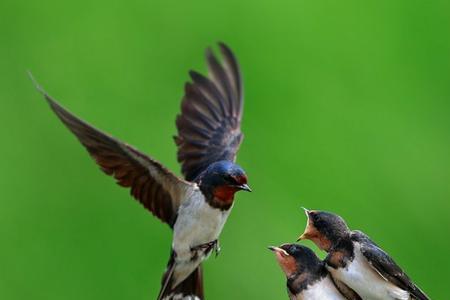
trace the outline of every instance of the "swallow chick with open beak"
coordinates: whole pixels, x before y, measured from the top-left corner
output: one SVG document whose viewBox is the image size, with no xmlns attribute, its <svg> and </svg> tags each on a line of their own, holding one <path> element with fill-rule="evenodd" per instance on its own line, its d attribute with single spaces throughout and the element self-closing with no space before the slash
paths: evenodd
<svg viewBox="0 0 450 300">
<path fill-rule="evenodd" d="M 324 264 L 315 254 L 310 248 L 296 244 L 285 244 L 278 247 L 270 246 L 269 249 L 274 252 L 277 260 L 287 279 L 287 288 L 290 300 L 344 300 L 348 299 L 338 290 L 331 278 Z"/>
<path fill-rule="evenodd" d="M 322 211 L 312 211 L 304 209 L 308 219 L 304 233 L 298 238 L 312 240 L 319 248 L 328 252 L 325 262 L 328 270 L 335 281 L 352 289 L 364 300 L 407 300 L 411 299 L 426 300 L 430 298 L 417 286 L 416 286 L 402 269 L 395 263 L 393 259 L 367 236 L 363 232 L 350 230 L 345 221 L 338 215 Z"/>
<path fill-rule="evenodd" d="M 186 83 L 184 97 L 181 104 L 181 113 L 176 120 L 178 135 L 174 138 L 178 149 L 178 160 L 182 166 L 183 179 L 175 175 L 160 163 L 131 146 L 97 129 L 65 109 L 35 82 L 37 89 L 41 92 L 56 115 L 84 146 L 103 172 L 115 178 L 118 184 L 130 189 L 131 195 L 154 215 L 173 229 L 173 235 L 169 262 L 162 281 L 158 299 L 203 299 L 203 290 L 201 264 L 214 249 L 218 250 L 218 238 L 233 206 L 235 193 L 239 191 L 250 191 L 245 171 L 235 163 L 236 155 L 243 137 L 240 128 L 243 111 L 243 89 L 238 62 L 229 48 L 220 42 L 219 46 L 223 59 L 222 64 L 208 48 L 206 52 L 206 58 L 210 75 L 206 77 L 194 71 L 190 71 L 192 82 Z"/>
</svg>

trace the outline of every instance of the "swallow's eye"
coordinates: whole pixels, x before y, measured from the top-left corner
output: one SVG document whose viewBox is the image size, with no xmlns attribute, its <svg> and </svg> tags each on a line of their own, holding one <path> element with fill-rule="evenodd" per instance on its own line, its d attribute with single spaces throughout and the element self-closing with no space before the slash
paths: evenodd
<svg viewBox="0 0 450 300">
<path fill-rule="evenodd" d="M 233 184 L 233 185 L 238 184 L 236 180 L 233 176 L 229 175 L 228 174 L 225 178 L 228 183 Z"/>
</svg>

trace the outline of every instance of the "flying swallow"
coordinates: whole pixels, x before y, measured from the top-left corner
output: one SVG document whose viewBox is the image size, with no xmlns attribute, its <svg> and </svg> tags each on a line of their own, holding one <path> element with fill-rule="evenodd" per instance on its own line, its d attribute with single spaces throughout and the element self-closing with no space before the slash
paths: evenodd
<svg viewBox="0 0 450 300">
<path fill-rule="evenodd" d="M 353 299 L 346 297 L 339 291 L 328 272 L 324 263 L 315 254 L 312 250 L 304 246 L 293 244 L 285 244 L 278 247 L 270 246 L 269 249 L 274 252 L 277 260 L 287 279 L 287 289 L 290 300 L 340 300 Z"/>
<path fill-rule="evenodd" d="M 341 217 L 332 213 L 321 211 L 312 211 L 304 209 L 308 219 L 305 231 L 299 238 L 312 240 L 318 247 L 328 253 L 325 260 L 327 268 L 333 278 L 356 292 L 362 299 L 373 300 L 407 300 L 412 299 L 425 300 L 429 299 L 421 289 L 413 283 L 407 275 L 394 261 L 390 256 L 361 231 L 352 231 Z"/>
<path fill-rule="evenodd" d="M 203 299 L 203 290 L 201 264 L 213 250 L 218 250 L 218 238 L 234 204 L 234 196 L 237 191 L 251 191 L 247 183 L 246 173 L 235 161 L 237 152 L 243 138 L 240 128 L 243 110 L 243 89 L 238 62 L 229 48 L 220 42 L 219 46 L 223 59 L 221 64 L 209 48 L 205 51 L 209 71 L 206 77 L 194 71 L 189 72 L 192 82 L 186 83 L 184 96 L 181 105 L 181 114 L 177 115 L 176 123 L 178 134 L 175 139 L 178 150 L 177 157 L 182 166 L 183 179 L 176 176 L 158 161 L 114 137 L 97 129 L 68 111 L 49 95 L 31 77 L 37 88 L 43 95 L 56 115 L 78 139 L 103 172 L 115 178 L 118 184 L 130 189 L 131 195 L 155 216 L 173 228 L 173 237 L 169 262 L 163 278 L 158 299 Z"/>
</svg>

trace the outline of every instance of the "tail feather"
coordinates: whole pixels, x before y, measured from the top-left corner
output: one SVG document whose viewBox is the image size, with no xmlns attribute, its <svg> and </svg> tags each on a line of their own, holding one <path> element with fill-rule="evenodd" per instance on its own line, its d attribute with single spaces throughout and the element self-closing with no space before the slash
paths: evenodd
<svg viewBox="0 0 450 300">
<path fill-rule="evenodd" d="M 412 297 L 413 299 L 424 300 L 428 300 L 430 299 L 419 287 L 415 286 L 415 287 L 411 293 L 413 297 Z"/>
<path fill-rule="evenodd" d="M 175 265 L 173 254 L 172 254 L 169 261 L 168 265 L 167 270 L 163 276 L 161 284 L 161 289 L 158 296 L 157 300 L 204 300 L 203 285 L 203 274 L 201 265 L 196 269 L 183 281 L 176 286 L 172 288 L 173 273 Z"/>
<path fill-rule="evenodd" d="M 161 284 L 161 288 L 157 299 L 160 300 L 168 294 L 167 291 L 171 285 L 173 271 L 175 266 L 171 258 L 166 272 L 164 273 Z"/>
</svg>

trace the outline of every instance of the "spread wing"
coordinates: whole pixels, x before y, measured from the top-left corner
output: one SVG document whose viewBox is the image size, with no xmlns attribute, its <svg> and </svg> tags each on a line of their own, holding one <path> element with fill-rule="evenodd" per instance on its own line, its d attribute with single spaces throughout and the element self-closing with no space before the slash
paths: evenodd
<svg viewBox="0 0 450 300">
<path fill-rule="evenodd" d="M 429 300 L 429 298 L 419 287 L 415 285 L 399 266 L 395 263 L 391 257 L 374 243 L 370 239 L 367 235 L 359 231 L 354 231 L 352 235 L 353 239 L 361 243 L 361 251 L 371 266 L 386 280 L 391 282 L 400 288 L 410 293 L 414 299 L 423 300 Z"/>
<path fill-rule="evenodd" d="M 194 185 L 178 178 L 158 162 L 140 152 L 136 149 L 95 128 L 77 117 L 65 109 L 42 89 L 29 74 L 37 88 L 43 95 L 48 102 L 51 108 L 68 129 L 76 136 L 99 166 L 104 173 L 114 177 L 119 185 L 130 188 L 131 195 L 136 199 L 155 216 L 172 227 L 175 221 L 178 208 L 184 197 L 194 189 Z"/>
<path fill-rule="evenodd" d="M 206 50 L 206 58 L 210 75 L 206 77 L 194 71 L 189 72 L 193 83 L 187 83 L 185 87 L 185 94 L 181 106 L 181 114 L 177 116 L 176 124 L 178 131 L 175 141 L 178 147 L 178 160 L 182 165 L 182 172 L 187 180 L 191 181 L 212 163 L 221 160 L 235 161 L 236 154 L 243 137 L 240 127 L 243 109 L 243 90 L 241 77 L 237 60 L 229 48 L 220 42 L 219 47 L 223 57 L 223 64 L 219 62 L 210 49 Z"/>
</svg>

